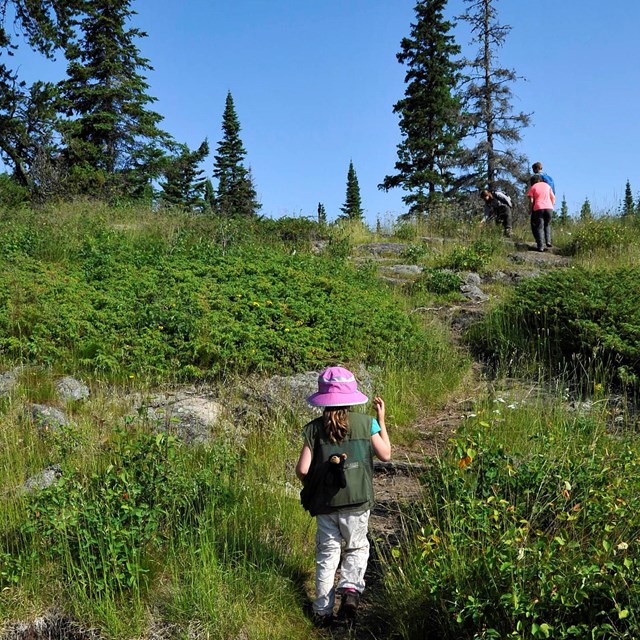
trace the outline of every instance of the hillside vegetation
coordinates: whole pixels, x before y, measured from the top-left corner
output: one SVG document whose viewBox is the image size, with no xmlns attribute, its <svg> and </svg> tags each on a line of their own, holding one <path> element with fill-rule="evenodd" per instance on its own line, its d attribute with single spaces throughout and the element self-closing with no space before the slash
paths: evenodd
<svg viewBox="0 0 640 640">
<path fill-rule="evenodd" d="M 236 222 L 232 225 L 184 216 L 125 215 L 121 220 L 80 208 L 54 214 L 22 212 L 5 216 L 0 237 L 0 297 L 0 352 L 7 358 L 122 379 L 133 376 L 155 381 L 171 378 L 184 380 L 207 379 L 252 371 L 285 373 L 314 368 L 336 359 L 382 365 L 387 361 L 405 361 L 409 354 L 417 363 L 427 355 L 430 341 L 368 269 L 352 269 L 330 242 L 324 256 L 317 257 L 309 252 L 310 228 L 301 243 L 280 241 L 277 223 Z M 289 240 L 294 233 L 285 229 L 282 234 Z"/>
<path fill-rule="evenodd" d="M 252 400 L 246 381 L 313 371 L 337 362 L 365 372 L 371 387 L 387 399 L 391 439 L 413 460 L 424 464 L 422 500 L 399 503 L 402 526 L 391 543 L 376 540 L 378 587 L 366 592 L 379 638 L 631 638 L 640 636 L 638 574 L 640 565 L 636 417 L 639 274 L 634 222 L 606 219 L 556 229 L 556 246 L 571 259 L 571 266 L 532 270 L 513 261 L 514 243 L 502 241 L 494 230 L 447 223 L 447 236 L 436 243 L 444 227 L 402 224 L 378 237 L 361 225 L 321 225 L 302 219 L 240 221 L 79 203 L 42 211 L 6 210 L 0 220 L 0 349 L 5 375 L 16 379 L 0 400 L 0 614 L 6 625 L 51 613 L 112 638 L 307 638 L 315 632 L 303 612 L 313 579 L 313 522 L 300 506 L 293 464 L 300 449 L 300 428 L 306 418 L 286 403 Z M 223 413 L 207 443 L 187 444 L 138 409 L 133 399 L 187 384 L 206 389 L 219 400 Z M 450 332 L 451 313 L 479 308 L 462 297 L 459 286 L 470 271 L 478 274 L 491 298 L 463 338 L 485 367 L 483 375 Z M 462 397 L 468 410 L 437 457 L 425 460 L 418 445 L 418 426 Z M 92 395 L 85 401 L 61 401 L 54 383 L 62 375 L 74 375 L 88 382 Z M 56 428 L 41 428 L 30 411 L 34 403 L 62 409 L 70 419 Z M 365 245 L 379 240 L 402 246 L 396 257 L 366 258 Z M 416 264 L 421 272 L 402 281 L 382 278 L 385 265 Z M 24 481 L 54 469 L 57 481 L 42 489 L 27 489 Z M 494 274 L 519 271 L 518 285 L 507 285 Z M 528 228 L 515 228 L 516 243 L 528 237 Z"/>
</svg>

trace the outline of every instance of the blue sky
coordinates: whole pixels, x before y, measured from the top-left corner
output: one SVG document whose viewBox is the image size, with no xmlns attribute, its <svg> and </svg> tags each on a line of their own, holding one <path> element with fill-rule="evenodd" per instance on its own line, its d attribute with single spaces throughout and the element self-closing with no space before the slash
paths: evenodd
<svg viewBox="0 0 640 640">
<path fill-rule="evenodd" d="M 405 210 L 400 189 L 385 193 L 376 186 L 393 169 L 400 132 L 393 104 L 404 95 L 404 68 L 395 60 L 402 38 L 408 35 L 414 15 L 415 0 L 182 0 L 133 0 L 132 7 L 138 13 L 133 24 L 149 34 L 136 44 L 154 68 L 147 75 L 151 94 L 158 99 L 152 108 L 164 116 L 162 126 L 178 140 L 194 148 L 207 137 L 213 150 L 221 137 L 221 122 L 226 94 L 231 90 L 242 129 L 241 133 L 264 215 L 315 215 L 318 202 L 324 203 L 330 221 L 336 218 L 345 198 L 347 169 L 353 160 L 368 222 L 392 220 Z M 570 212 L 576 214 L 587 196 L 596 212 L 618 208 L 628 178 L 637 198 L 640 191 L 640 120 L 638 113 L 640 70 L 637 38 L 640 25 L 640 1 L 620 0 L 603 5 L 595 0 L 538 0 L 533 4 L 517 0 L 498 0 L 500 21 L 513 27 L 499 53 L 500 65 L 514 69 L 524 79 L 513 85 L 515 110 L 532 113 L 532 125 L 524 131 L 519 149 L 532 161 L 540 160 L 555 181 L 559 198 L 566 196 Z M 27 55 L 21 47 L 15 57 L 26 79 L 60 79 L 64 68 Z M 465 24 L 453 31 L 466 54 L 473 54 Z M 460 15 L 466 6 L 463 0 L 449 0 L 448 16 Z M 211 174 L 212 156 L 205 166 Z"/>
</svg>

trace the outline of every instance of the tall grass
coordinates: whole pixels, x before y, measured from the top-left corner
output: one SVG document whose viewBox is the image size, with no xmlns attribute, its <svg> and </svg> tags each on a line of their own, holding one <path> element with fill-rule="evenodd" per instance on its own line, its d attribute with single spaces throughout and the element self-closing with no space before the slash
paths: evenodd
<svg viewBox="0 0 640 640">
<path fill-rule="evenodd" d="M 210 446 L 187 447 L 163 438 L 132 407 L 130 394 L 149 395 L 144 366 L 119 378 L 104 373 L 89 377 L 93 394 L 87 402 L 65 404 L 57 398 L 54 379 L 61 370 L 59 358 L 43 369 L 34 348 L 43 333 L 24 343 L 24 360 L 35 363 L 21 370 L 17 386 L 0 403 L 0 615 L 4 620 L 32 617 L 54 606 L 109 637 L 301 638 L 314 634 L 302 608 L 312 592 L 314 522 L 300 507 L 294 465 L 300 449 L 301 418 L 290 408 L 252 406 L 244 395 L 235 358 L 278 344 L 298 369 L 345 357 L 336 347 L 318 357 L 318 337 L 344 318 L 336 311 L 325 322 L 311 304 L 305 317 L 293 348 L 279 333 L 253 346 L 246 332 L 227 344 L 217 391 L 226 410 Z M 610 374 L 611 360 L 580 358 L 573 362 L 593 402 L 589 413 L 571 413 L 564 403 L 566 360 L 559 364 L 555 326 L 541 323 L 530 342 L 523 341 L 512 316 L 498 310 L 482 328 L 502 366 L 500 373 L 547 381 L 557 376 L 555 393 L 524 390 L 478 397 L 476 407 L 441 459 L 432 461 L 424 480 L 424 502 L 402 514 L 408 536 L 384 557 L 385 610 L 401 638 L 638 638 L 638 569 L 638 448 L 628 433 L 607 433 L 608 407 L 598 394 Z M 197 301 L 209 310 L 227 304 L 247 325 L 260 310 L 256 328 L 272 322 L 273 281 L 282 282 L 284 318 L 291 318 L 293 278 L 310 279 L 296 264 L 319 237 L 330 242 L 323 259 L 331 266 L 307 287 L 310 292 L 325 288 L 349 301 L 351 289 L 340 292 L 329 275 L 357 243 L 381 239 L 364 225 L 349 224 L 326 231 L 307 221 L 252 221 L 245 224 L 134 208 L 114 209 L 79 201 L 48 212 L 0 214 L 5 264 L 47 262 L 46 279 L 58 293 L 69 285 L 62 267 L 81 255 L 98 289 L 108 289 L 105 271 L 117 269 L 119 257 L 157 255 L 168 261 L 183 251 L 180 267 L 172 276 L 181 294 L 194 292 L 212 266 L 203 262 L 197 277 L 190 273 L 197 255 L 216 256 L 225 267 L 223 296 L 200 290 Z M 393 320 L 386 338 L 360 345 L 349 355 L 352 364 L 370 364 L 375 392 L 385 397 L 392 442 L 411 443 L 413 422 L 441 407 L 469 381 L 470 359 L 435 316 L 404 322 L 418 299 L 384 291 L 385 317 Z M 488 229 L 445 211 L 427 220 L 388 225 L 395 241 L 410 242 L 434 235 L 454 235 L 422 262 L 467 270 L 460 260 L 482 259 L 479 270 L 495 269 L 513 248 Z M 572 244 L 580 225 L 569 225 L 555 241 L 577 260 L 605 267 L 604 239 L 617 235 L 619 228 L 583 232 L 593 248 Z M 379 291 L 366 274 L 349 271 L 351 279 L 362 279 L 371 298 L 353 326 L 353 339 L 380 332 Z M 29 401 L 54 405 L 70 415 L 72 424 L 55 431 L 37 431 L 26 410 Z M 25 495 L 21 483 L 51 464 L 61 464 L 65 481 L 50 490 Z M 179 315 L 154 297 L 143 308 L 180 320 L 176 333 L 190 328 L 194 305 Z M 255 268 L 257 248 L 272 247 L 289 256 L 282 267 Z M 92 355 L 76 348 L 64 362 L 64 373 L 87 371 L 78 360 Z M 627 243 L 611 260 L 632 263 L 638 249 Z M 126 518 L 116 507 L 134 503 L 140 517 Z M 86 303 L 82 295 L 67 308 L 57 307 L 52 319 Z M 176 361 L 161 379 L 170 385 L 178 382 Z M 230 322 L 208 325 L 206 335 L 225 332 Z M 132 336 L 168 323 L 137 324 Z M 249 311 L 238 301 L 258 286 Z M 152 342 L 161 352 L 165 334 L 155 333 Z M 147 284 L 145 268 L 136 270 L 136 279 Z M 118 260 L 103 263 L 111 246 Z M 60 331 L 68 339 L 73 322 Z M 77 545 L 90 534 L 92 544 Z M 148 347 L 138 353 L 146 363 Z M 628 239 L 632 226 L 620 232 Z"/>
<path fill-rule="evenodd" d="M 479 409 L 452 443 L 448 453 L 435 461 L 425 478 L 423 506 L 415 511 L 413 534 L 387 558 L 385 568 L 388 602 L 399 637 L 410 639 L 427 638 L 627 638 L 637 636 L 639 621 L 635 614 L 640 598 L 640 590 L 636 588 L 640 558 L 635 542 L 638 531 L 637 442 L 607 435 L 603 411 L 585 415 L 569 414 L 559 399 L 542 398 L 522 405 L 497 403 Z"/>
<path fill-rule="evenodd" d="M 172 564 L 173 572 L 170 615 L 183 623 L 199 625 L 212 638 L 228 638 L 243 634 L 247 637 L 259 639 L 280 638 L 305 638 L 309 632 L 309 624 L 302 614 L 303 604 L 307 598 L 306 589 L 313 563 L 311 554 L 314 527 L 308 515 L 301 510 L 291 464 L 295 458 L 289 426 L 275 418 L 266 434 L 253 433 L 247 441 L 243 464 L 229 480 L 230 508 L 225 510 L 212 503 L 205 518 L 186 551 L 177 553 Z"/>
</svg>

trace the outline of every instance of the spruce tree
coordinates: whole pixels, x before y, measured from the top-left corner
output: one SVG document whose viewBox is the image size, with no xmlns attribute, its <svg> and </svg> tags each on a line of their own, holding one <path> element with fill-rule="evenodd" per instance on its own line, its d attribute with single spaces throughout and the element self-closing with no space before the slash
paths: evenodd
<svg viewBox="0 0 640 640">
<path fill-rule="evenodd" d="M 593 219 L 593 216 L 589 199 L 585 198 L 584 204 L 583 202 L 580 213 L 580 219 L 583 221 L 589 221 Z"/>
<path fill-rule="evenodd" d="M 409 193 L 402 199 L 409 208 L 409 215 L 426 215 L 439 194 L 448 194 L 455 183 L 454 173 L 464 132 L 461 123 L 461 101 L 456 91 L 460 78 L 460 62 L 455 60 L 461 50 L 449 33 L 453 26 L 452 22 L 445 20 L 443 13 L 447 0 L 419 0 L 415 6 L 416 22 L 411 25 L 410 36 L 401 40 L 401 50 L 397 55 L 398 62 L 407 66 L 405 97 L 395 104 L 394 110 L 400 117 L 399 124 L 403 138 L 397 149 L 398 158 L 394 174 L 386 176 L 379 186 L 384 191 L 400 186 Z"/>
<path fill-rule="evenodd" d="M 75 192 L 104 197 L 140 197 L 147 193 L 152 180 L 159 176 L 164 158 L 163 147 L 170 137 L 157 127 L 163 117 L 147 108 L 156 99 L 146 94 L 149 86 L 141 72 L 151 69 L 148 61 L 140 56 L 134 40 L 147 35 L 137 29 L 126 29 L 126 23 L 134 13 L 130 8 L 131 0 L 93 0 L 86 4 L 86 14 L 78 24 L 79 37 L 68 44 L 65 54 L 68 60 L 67 77 L 61 84 L 64 111 L 71 118 L 65 126 L 66 158 L 70 173 L 70 189 Z"/>
<path fill-rule="evenodd" d="M 165 182 L 161 187 L 162 191 L 160 197 L 161 202 L 166 205 L 180 208 L 187 211 L 197 211 L 202 212 L 208 209 L 208 204 L 206 200 L 206 178 L 203 178 L 204 171 L 199 166 L 209 153 L 209 146 L 206 139 L 197 150 L 191 151 L 187 145 L 180 145 L 180 153 L 169 161 L 164 172 Z"/>
<path fill-rule="evenodd" d="M 317 220 L 318 224 L 322 225 L 326 224 L 326 212 L 325 207 L 322 203 L 318 203 L 317 212 Z"/>
<path fill-rule="evenodd" d="M 635 211 L 634 201 L 631 187 L 629 179 L 626 181 L 624 201 L 623 204 L 622 215 L 626 217 L 634 215 Z"/>
<path fill-rule="evenodd" d="M 58 170 L 54 158 L 57 152 L 56 137 L 56 127 L 58 120 L 56 109 L 57 92 L 55 86 L 51 83 L 36 82 L 22 94 L 2 92 L 0 83 L 0 111 L 11 101 L 11 117 L 6 119 L 0 116 L 0 147 L 3 158 L 13 169 L 13 177 L 22 187 L 26 187 L 34 199 L 43 200 L 57 189 L 57 185 L 53 185 L 51 179 Z"/>
<path fill-rule="evenodd" d="M 345 202 L 341 209 L 344 218 L 351 220 L 362 220 L 364 213 L 362 208 L 360 190 L 356 173 L 352 161 L 350 161 L 347 177 L 346 193 Z"/>
<path fill-rule="evenodd" d="M 525 157 L 518 153 L 513 145 L 521 140 L 520 131 L 530 123 L 530 115 L 523 112 L 514 113 L 512 106 L 512 92 L 510 87 L 517 78 L 515 71 L 498 66 L 497 51 L 503 44 L 512 27 L 498 23 L 496 5 L 498 0 L 464 0 L 468 7 L 460 18 L 469 23 L 473 36 L 472 43 L 478 44 L 478 54 L 473 60 L 465 59 L 467 82 L 463 95 L 471 133 L 471 147 L 466 150 L 464 161 L 466 168 L 466 182 L 470 187 L 495 189 L 513 181 L 524 182 L 528 173 L 528 163 Z"/>
<path fill-rule="evenodd" d="M 72 22 L 73 17 L 82 11 L 86 4 L 86 0 L 66 0 L 62 2 L 58 0 L 0 0 L 0 16 L 5 19 L 9 7 L 13 8 L 14 13 L 11 32 L 22 35 L 33 49 L 51 58 L 56 49 L 62 45 L 71 32 Z M 9 51 L 17 47 L 11 40 L 11 33 L 6 30 L 4 20 L 0 24 L 0 49 L 4 48 Z"/>
<path fill-rule="evenodd" d="M 246 217 L 255 216 L 260 207 L 250 171 L 245 168 L 243 163 L 246 153 L 240 135 L 240 124 L 236 112 L 231 92 L 228 92 L 222 122 L 223 138 L 218 144 L 214 162 L 213 176 L 219 181 L 216 193 L 216 211 L 219 215 L 228 216 L 236 215 Z"/>
<path fill-rule="evenodd" d="M 206 179 L 204 185 L 204 190 L 205 212 L 210 213 L 214 212 L 216 208 L 215 195 L 215 191 L 213 187 L 212 181 L 210 179 Z"/>
<path fill-rule="evenodd" d="M 0 0 L 0 17 L 5 18 L 10 6 L 14 12 L 10 31 L 6 29 L 4 20 L 0 20 L 0 156 L 7 166 L 12 168 L 13 177 L 17 183 L 31 191 L 37 189 L 41 193 L 48 188 L 43 185 L 43 168 L 55 154 L 52 141 L 57 119 L 53 101 L 54 96 L 53 85 L 36 81 L 30 88 L 19 77 L 19 69 L 13 69 L 2 60 L 4 54 L 10 58 L 17 47 L 12 37 L 21 34 L 32 49 L 49 58 L 64 43 L 71 33 L 71 21 L 84 4 L 84 0 L 40 0 L 33 2 L 26 0 Z M 34 162 L 38 165 L 38 176 L 34 175 Z M 51 173 L 48 166 L 46 173 Z"/>
<path fill-rule="evenodd" d="M 560 211 L 559 220 L 560 224 L 567 224 L 569 219 L 568 208 L 565 195 L 563 194 Z"/>
</svg>

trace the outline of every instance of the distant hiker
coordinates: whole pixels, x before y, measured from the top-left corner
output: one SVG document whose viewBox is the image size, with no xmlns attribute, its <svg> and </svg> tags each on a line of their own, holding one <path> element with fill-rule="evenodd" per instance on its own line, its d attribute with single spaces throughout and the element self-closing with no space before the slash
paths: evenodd
<svg viewBox="0 0 640 640">
<path fill-rule="evenodd" d="M 323 408 L 323 415 L 306 424 L 303 430 L 304 442 L 296 467 L 296 474 L 304 485 L 301 495 L 302 504 L 317 519 L 315 599 L 312 604 L 312 618 L 317 627 L 327 627 L 332 623 L 336 592 L 342 596 L 338 617 L 348 619 L 355 618 L 362 592 L 365 586 L 364 576 L 369 558 L 368 523 L 370 512 L 374 502 L 373 487 L 373 455 L 386 462 L 391 458 L 391 446 L 385 423 L 385 403 L 379 396 L 373 399 L 377 418 L 349 410 L 352 406 L 365 404 L 368 400 L 367 396 L 358 391 L 356 379 L 349 370 L 341 367 L 328 367 L 318 377 L 318 391 L 306 399 L 311 405 Z M 344 480 L 338 483 L 326 480 L 333 470 L 329 467 L 341 459 L 343 464 Z M 335 588 L 334 580 L 340 564 L 340 578 Z"/>
<path fill-rule="evenodd" d="M 536 174 L 531 177 L 530 182 L 531 186 L 526 195 L 529 198 L 531 207 L 531 227 L 538 251 L 544 251 L 545 247 L 552 247 L 550 225 L 555 203 L 555 196 L 550 185 L 544 181 L 540 175 Z"/>
<path fill-rule="evenodd" d="M 511 216 L 512 202 L 509 196 L 498 190 L 491 191 L 487 189 L 480 191 L 480 197 L 484 202 L 484 215 L 480 223 L 483 224 L 494 217 L 496 225 L 501 224 L 503 228 L 503 232 L 506 237 L 511 237 Z"/>
<path fill-rule="evenodd" d="M 532 166 L 532 170 L 535 175 L 539 175 L 545 183 L 546 183 L 550 186 L 555 196 L 555 187 L 553 179 L 547 174 L 543 170 L 543 165 L 539 162 L 535 162 Z"/>
</svg>

